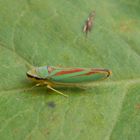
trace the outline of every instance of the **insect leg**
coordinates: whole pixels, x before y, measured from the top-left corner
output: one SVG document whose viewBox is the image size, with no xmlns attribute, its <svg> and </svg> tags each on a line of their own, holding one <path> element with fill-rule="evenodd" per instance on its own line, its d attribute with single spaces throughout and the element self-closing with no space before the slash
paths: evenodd
<svg viewBox="0 0 140 140">
<path fill-rule="evenodd" d="M 68 97 L 68 95 L 66 95 L 63 93 L 53 88 L 49 85 L 47 85 L 47 89 L 48 88 L 62 95 L 66 97 Z"/>
<path fill-rule="evenodd" d="M 29 88 L 25 89 L 25 91 L 29 91 L 35 88 L 36 87 L 40 86 L 42 84 L 38 83 L 37 84 Z"/>
</svg>

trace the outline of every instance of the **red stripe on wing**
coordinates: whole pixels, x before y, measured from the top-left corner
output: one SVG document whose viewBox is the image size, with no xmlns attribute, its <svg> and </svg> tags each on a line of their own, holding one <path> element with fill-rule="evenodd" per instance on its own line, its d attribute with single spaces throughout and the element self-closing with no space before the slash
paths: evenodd
<svg viewBox="0 0 140 140">
<path fill-rule="evenodd" d="M 91 71 L 84 74 L 82 74 L 74 76 L 72 77 L 83 76 L 90 76 L 90 75 L 99 73 L 104 72 L 109 72 L 107 71 L 103 69 L 104 70 L 98 69 L 91 69 Z"/>
<path fill-rule="evenodd" d="M 81 76 L 90 75 L 97 73 L 108 72 L 108 70 L 104 69 L 91 69 L 91 71 L 87 73 L 81 75 Z"/>
<path fill-rule="evenodd" d="M 68 74 L 72 73 L 79 72 L 83 71 L 85 69 L 72 69 L 70 70 L 63 70 L 55 74 L 55 76 L 63 75 L 64 74 Z"/>
<path fill-rule="evenodd" d="M 85 76 L 94 74 L 99 73 L 103 73 L 107 72 L 110 76 L 110 71 L 106 69 L 90 69 L 93 70 L 89 72 L 84 74 L 78 75 L 81 76 Z"/>
<path fill-rule="evenodd" d="M 94 72 L 96 71 L 92 72 L 89 72 L 87 73 L 74 76 L 72 77 L 83 76 L 88 76 L 99 72 Z"/>
<path fill-rule="evenodd" d="M 93 71 L 95 72 L 92 71 L 87 73 L 86 73 L 81 76 L 84 76 L 91 75 L 98 72 Z"/>
</svg>

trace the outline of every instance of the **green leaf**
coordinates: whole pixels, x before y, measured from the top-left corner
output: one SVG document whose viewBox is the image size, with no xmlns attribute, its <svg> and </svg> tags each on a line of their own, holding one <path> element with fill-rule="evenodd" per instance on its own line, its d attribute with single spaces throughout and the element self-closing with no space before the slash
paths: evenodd
<svg viewBox="0 0 140 140">
<path fill-rule="evenodd" d="M 139 0 L 108 0 L 104 1 L 92 0 L 73 0 L 69 1 L 63 0 L 25 0 L 6 0 L 0 2 L 0 65 L 0 129 L 0 139 L 5 140 L 80 140 L 140 140 L 140 134 L 140 65 L 140 4 Z M 108 68 L 112 70 L 112 76 L 107 80 L 93 84 L 92 87 L 85 90 L 76 88 L 68 88 L 58 89 L 69 96 L 67 99 L 51 91 L 44 87 L 30 89 L 34 84 L 27 79 L 26 72 L 30 69 L 26 66 L 36 66 L 51 65 L 56 66 L 61 65 L 67 67 L 97 67 Z M 92 31 L 86 36 L 82 31 L 85 21 L 94 9 L 96 14 Z"/>
</svg>

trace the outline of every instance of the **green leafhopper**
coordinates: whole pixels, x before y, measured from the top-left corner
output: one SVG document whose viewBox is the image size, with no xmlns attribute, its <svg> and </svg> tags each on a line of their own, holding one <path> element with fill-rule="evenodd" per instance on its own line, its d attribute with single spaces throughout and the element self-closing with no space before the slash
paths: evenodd
<svg viewBox="0 0 140 140">
<path fill-rule="evenodd" d="M 105 79 L 110 76 L 111 72 L 111 71 L 107 69 L 97 68 L 66 68 L 50 66 L 44 66 L 40 67 L 36 67 L 27 72 L 27 77 L 33 81 L 34 81 L 37 83 L 36 86 L 44 85 L 48 88 L 62 95 L 66 96 L 66 95 L 59 91 L 55 89 L 54 88 L 54 87 L 59 86 L 74 86 L 78 84 L 83 84 L 100 80 Z"/>
</svg>

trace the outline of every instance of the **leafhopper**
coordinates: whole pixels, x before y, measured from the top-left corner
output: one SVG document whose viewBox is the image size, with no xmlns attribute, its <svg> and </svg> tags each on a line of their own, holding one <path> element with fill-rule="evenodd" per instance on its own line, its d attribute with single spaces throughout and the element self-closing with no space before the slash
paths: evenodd
<svg viewBox="0 0 140 140">
<path fill-rule="evenodd" d="M 36 86 L 45 86 L 50 89 L 62 95 L 67 96 L 61 92 L 55 89 L 55 87 L 60 86 L 76 86 L 80 84 L 84 84 L 100 80 L 105 79 L 111 75 L 111 71 L 107 69 L 97 68 L 66 68 L 50 66 L 43 66 L 41 67 L 35 67 L 28 71 L 27 73 L 27 77 L 33 81 L 36 82 Z"/>
</svg>

